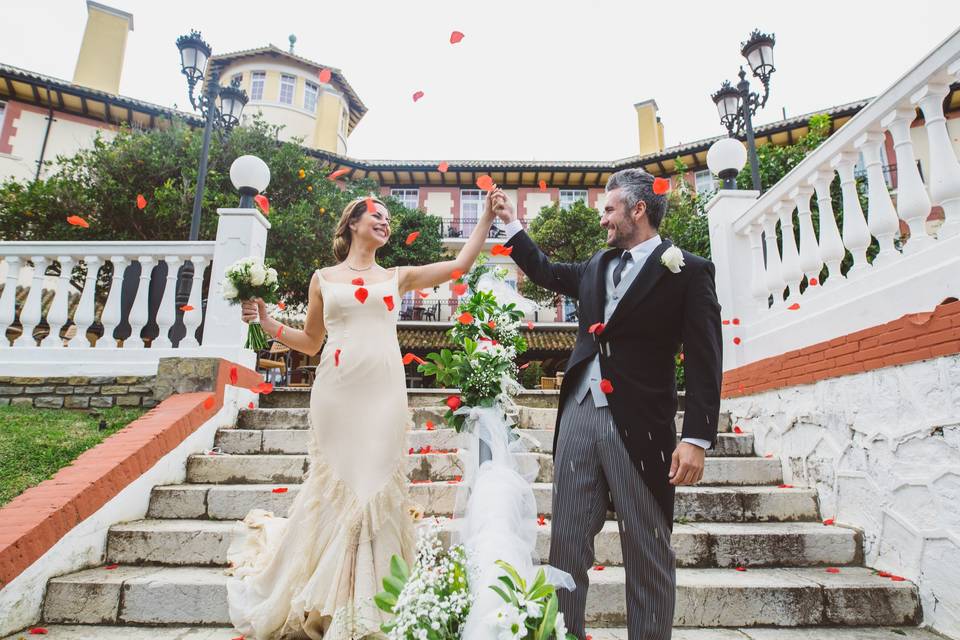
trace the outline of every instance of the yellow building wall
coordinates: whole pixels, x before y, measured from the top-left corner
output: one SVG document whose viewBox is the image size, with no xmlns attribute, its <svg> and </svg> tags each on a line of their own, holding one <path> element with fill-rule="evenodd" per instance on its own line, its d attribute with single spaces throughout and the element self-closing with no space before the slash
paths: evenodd
<svg viewBox="0 0 960 640">
<path fill-rule="evenodd" d="M 313 134 L 313 147 L 337 153 L 338 149 L 338 136 L 340 120 L 340 114 L 343 104 L 340 97 L 332 93 L 324 91 L 322 87 L 318 100 L 315 128 Z"/>
<path fill-rule="evenodd" d="M 543 207 L 550 206 L 553 202 L 551 195 L 548 193 L 535 192 L 527 194 L 524 204 L 526 213 L 524 217 L 528 220 L 534 219 L 540 212 Z"/>
<path fill-rule="evenodd" d="M 132 29 L 131 18 L 106 12 L 94 6 L 88 5 L 88 17 L 73 79 L 73 83 L 114 94 L 118 94 L 128 32 Z"/>
<path fill-rule="evenodd" d="M 448 192 L 429 191 L 426 196 L 424 204 L 425 211 L 430 215 L 437 216 L 447 220 L 451 220 L 453 216 L 453 200 L 452 195 Z"/>
</svg>

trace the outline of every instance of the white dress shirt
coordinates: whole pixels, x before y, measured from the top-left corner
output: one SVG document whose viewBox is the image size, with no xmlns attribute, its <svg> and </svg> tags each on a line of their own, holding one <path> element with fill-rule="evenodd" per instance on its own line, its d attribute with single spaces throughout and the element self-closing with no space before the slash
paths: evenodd
<svg viewBox="0 0 960 640">
<path fill-rule="evenodd" d="M 629 286 L 627 275 L 634 269 L 641 270 L 646 260 L 661 243 L 662 241 L 659 235 L 655 235 L 651 238 L 629 249 L 632 259 L 626 263 L 621 273 L 620 286 L 616 286 L 616 291 Z M 591 362 L 585 375 L 589 376 L 589 390 L 596 406 L 607 406 L 605 395 L 599 388 L 600 380 L 599 352 Z M 523 228 L 520 220 L 514 220 L 506 225 L 505 229 L 508 240 Z M 709 449 L 711 445 L 710 441 L 696 438 L 683 438 L 682 441 L 692 444 L 704 449 Z M 612 286 L 612 276 L 620 257 L 609 261 L 607 266 L 606 281 Z M 613 294 L 615 299 L 618 294 Z M 578 401 L 583 399 L 578 397 Z"/>
</svg>

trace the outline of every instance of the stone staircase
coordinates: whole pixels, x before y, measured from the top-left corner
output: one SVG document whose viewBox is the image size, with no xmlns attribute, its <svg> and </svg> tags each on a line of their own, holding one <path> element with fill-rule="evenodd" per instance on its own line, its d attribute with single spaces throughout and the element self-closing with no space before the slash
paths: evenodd
<svg viewBox="0 0 960 640">
<path fill-rule="evenodd" d="M 814 490 L 802 487 L 783 487 L 779 460 L 755 456 L 752 434 L 721 433 L 717 447 L 709 452 L 702 486 L 678 488 L 673 543 L 677 558 L 677 639 L 801 639 L 858 640 L 905 637 L 928 640 L 939 636 L 915 627 L 922 616 L 915 584 L 883 578 L 863 566 L 859 532 L 822 523 Z M 146 519 L 112 526 L 104 565 L 120 565 L 112 569 L 97 567 L 50 580 L 43 607 L 44 625 L 63 638 L 134 638 L 138 637 L 208 639 L 232 638 L 225 602 L 226 553 L 238 523 L 252 507 L 260 507 L 285 516 L 306 468 L 307 392 L 297 390 L 278 390 L 263 399 L 263 408 L 242 412 L 235 427 L 219 431 L 216 444 L 225 455 L 193 455 L 188 461 L 186 484 L 154 487 Z M 587 613 L 594 640 L 626 639 L 624 573 L 617 524 L 610 519 L 596 539 L 596 568 L 592 571 Z M 549 519 L 540 531 L 537 553 L 544 562 L 549 550 L 552 464 L 550 453 L 557 395 L 541 393 L 522 397 L 521 426 L 533 449 L 523 461 L 538 473 L 534 489 L 540 512 Z M 408 455 L 412 498 L 448 525 L 461 468 L 452 452 Z M 441 395 L 420 393 L 410 395 L 413 429 L 409 434 L 410 448 L 455 449 L 453 430 L 424 428 L 428 421 L 442 426 Z M 146 625 L 163 625 L 165 629 L 137 629 Z"/>
</svg>

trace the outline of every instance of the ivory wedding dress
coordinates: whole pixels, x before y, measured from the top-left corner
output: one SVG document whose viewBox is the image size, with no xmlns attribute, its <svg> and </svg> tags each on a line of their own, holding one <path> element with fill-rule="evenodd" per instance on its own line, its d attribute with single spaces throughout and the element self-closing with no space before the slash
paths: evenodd
<svg viewBox="0 0 960 640">
<path fill-rule="evenodd" d="M 310 399 L 308 449 L 309 468 L 285 519 L 262 509 L 252 509 L 243 521 L 245 530 L 230 546 L 227 591 L 230 620 L 248 639 L 310 638 L 316 640 L 354 640 L 379 634 L 379 625 L 387 619 L 376 607 L 372 598 L 382 590 L 382 578 L 388 575 L 391 555 L 398 554 L 411 564 L 414 551 L 414 528 L 407 488 L 405 434 L 409 421 L 404 370 L 397 339 L 396 326 L 400 301 L 397 269 L 389 280 L 362 285 L 328 281 L 319 275 L 328 340 L 317 368 Z"/>
</svg>

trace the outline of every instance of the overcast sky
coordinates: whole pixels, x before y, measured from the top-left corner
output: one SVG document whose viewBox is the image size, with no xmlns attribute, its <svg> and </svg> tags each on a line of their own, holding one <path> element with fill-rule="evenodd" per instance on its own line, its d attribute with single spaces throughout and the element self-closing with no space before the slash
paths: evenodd
<svg viewBox="0 0 960 640">
<path fill-rule="evenodd" d="M 652 97 L 659 105 L 668 147 L 723 133 L 710 94 L 743 63 L 738 44 L 756 27 L 776 34 L 775 63 L 770 102 L 757 118 L 760 124 L 798 114 L 877 95 L 960 25 L 960 4 L 957 0 L 865 1 L 842 0 L 689 2 L 522 0 L 477 2 L 418 0 L 263 1 L 165 0 L 100 0 L 134 15 L 135 30 L 129 37 L 120 91 L 123 95 L 168 106 L 189 107 L 174 40 L 192 28 L 199 29 L 217 54 L 272 44 L 287 49 L 289 33 L 297 34 L 296 54 L 342 70 L 369 110 L 349 140 L 348 155 L 370 159 L 474 159 L 613 160 L 638 153 L 634 103 Z M 0 0 L 0 18 L 6 27 L 0 42 L 0 62 L 68 80 L 72 77 L 86 19 L 84 0 Z M 455 28 L 467 36 L 459 45 L 449 45 L 449 34 Z M 426 94 L 416 105 L 410 97 L 418 89 Z"/>
</svg>

